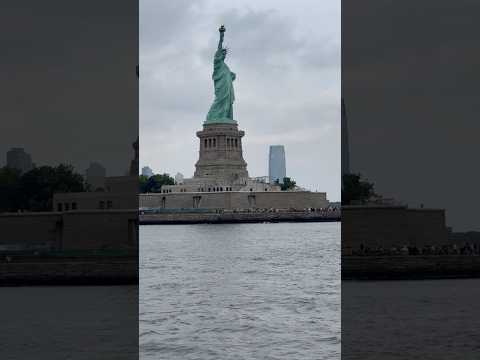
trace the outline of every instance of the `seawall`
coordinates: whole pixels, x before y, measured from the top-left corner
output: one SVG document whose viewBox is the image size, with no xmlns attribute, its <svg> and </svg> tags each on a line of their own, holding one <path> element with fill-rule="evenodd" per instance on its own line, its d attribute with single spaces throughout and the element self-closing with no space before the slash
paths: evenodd
<svg viewBox="0 0 480 360">
<path fill-rule="evenodd" d="M 148 213 L 140 213 L 138 222 L 142 225 L 155 224 L 195 224 L 208 223 L 212 224 L 229 223 L 251 223 L 274 222 L 328 222 L 340 221 L 340 212 L 331 211 L 327 212 L 240 212 L 216 213 L 212 212 L 200 213 L 176 212 Z"/>
<path fill-rule="evenodd" d="M 214 210 L 217 209 L 225 209 L 229 210 L 254 208 L 261 209 L 293 209 L 302 210 L 308 208 L 327 208 L 329 203 L 324 192 L 294 191 L 222 191 L 218 192 L 183 192 L 161 193 L 145 193 L 139 194 L 139 208 L 148 208 L 181 209 L 197 208 Z"/>
<path fill-rule="evenodd" d="M 0 261 L 0 286 L 52 285 L 115 285 L 138 284 L 138 256 L 122 257 L 106 257 L 102 256 L 88 257 L 64 257 L 56 258 L 28 256 L 27 257 L 5 256 Z"/>
<path fill-rule="evenodd" d="M 464 255 L 410 255 L 408 256 L 342 256 L 342 280 L 391 280 L 460 278 L 480 278 L 480 256 Z"/>
</svg>

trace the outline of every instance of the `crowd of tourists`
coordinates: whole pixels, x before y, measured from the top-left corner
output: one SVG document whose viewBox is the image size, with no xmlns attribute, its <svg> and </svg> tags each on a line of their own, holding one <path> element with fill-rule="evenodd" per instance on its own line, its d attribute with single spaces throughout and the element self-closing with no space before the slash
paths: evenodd
<svg viewBox="0 0 480 360">
<path fill-rule="evenodd" d="M 329 207 L 327 208 L 309 208 L 301 209 L 289 208 L 285 209 L 269 208 L 258 208 L 236 209 L 231 210 L 223 209 L 219 209 L 211 210 L 217 213 L 231 213 L 229 212 L 238 213 L 246 213 L 244 212 L 253 213 L 284 213 L 289 212 L 287 213 L 293 212 L 306 213 L 304 212 L 313 213 L 325 213 L 327 214 L 336 213 L 340 214 L 340 208 Z"/>
<path fill-rule="evenodd" d="M 344 249 L 344 255 L 376 256 L 393 255 L 413 255 L 411 256 L 420 255 L 480 255 L 480 246 L 475 243 L 465 243 L 461 245 L 454 244 L 436 245 L 426 245 L 421 247 L 404 245 L 396 247 L 385 248 L 381 246 L 373 248 L 360 244 L 359 249 Z"/>
</svg>

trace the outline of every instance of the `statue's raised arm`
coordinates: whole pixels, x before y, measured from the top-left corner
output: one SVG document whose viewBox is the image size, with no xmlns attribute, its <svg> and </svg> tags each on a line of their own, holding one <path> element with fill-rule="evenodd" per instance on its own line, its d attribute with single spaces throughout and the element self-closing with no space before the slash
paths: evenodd
<svg viewBox="0 0 480 360">
<path fill-rule="evenodd" d="M 219 29 L 220 37 L 217 50 L 216 50 L 213 63 L 213 71 L 212 78 L 214 82 L 215 98 L 213 103 L 207 115 L 206 123 L 236 123 L 233 118 L 233 103 L 235 99 L 233 85 L 236 76 L 229 68 L 224 61 L 227 54 L 227 49 L 223 48 L 223 44 L 225 29 L 223 24 Z"/>
<path fill-rule="evenodd" d="M 221 27 L 219 29 L 220 37 L 218 45 L 218 50 L 221 50 L 222 48 L 224 36 L 224 34 L 226 30 L 224 26 L 225 25 L 221 25 Z"/>
</svg>

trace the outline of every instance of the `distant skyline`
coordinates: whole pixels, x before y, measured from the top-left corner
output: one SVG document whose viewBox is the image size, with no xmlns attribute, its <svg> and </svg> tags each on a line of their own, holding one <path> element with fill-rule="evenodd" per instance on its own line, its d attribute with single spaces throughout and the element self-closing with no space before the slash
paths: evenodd
<svg viewBox="0 0 480 360">
<path fill-rule="evenodd" d="M 15 146 L 7 150 L 7 151 L 3 156 L 3 160 L 0 160 L 0 167 L 8 166 L 9 167 L 17 168 L 19 166 L 9 165 L 8 156 L 7 154 L 13 150 L 23 149 L 25 152 L 25 154 L 29 156 L 32 163 L 31 167 L 33 168 L 45 166 L 51 166 L 66 165 L 73 166 L 75 172 L 85 176 L 93 164 L 98 165 L 103 167 L 103 164 L 97 161 L 91 161 L 85 160 L 84 162 L 89 165 L 82 168 L 78 163 L 67 160 L 57 161 L 49 159 L 44 163 L 37 163 L 33 161 L 33 158 L 29 152 L 24 150 L 26 149 L 22 147 Z M 115 175 L 110 176 L 120 176 L 128 174 L 128 169 L 126 169 L 122 172 L 119 168 Z M 105 167 L 104 169 L 107 173 L 108 170 Z M 109 171 L 112 172 L 112 170 Z"/>
<path fill-rule="evenodd" d="M 226 62 L 236 75 L 234 117 L 245 134 L 243 146 L 250 176 L 255 177 L 268 175 L 268 155 L 270 145 L 283 144 L 286 150 L 287 174 L 299 185 L 315 191 L 326 191 L 329 199 L 333 201 L 340 200 L 341 179 L 340 148 L 341 129 L 340 106 L 340 2 L 324 1 L 304 1 L 293 3 L 285 1 L 234 1 L 226 3 L 221 1 L 162 1 L 140 0 L 140 167 L 148 165 L 158 173 L 184 173 L 186 178 L 193 176 L 194 165 L 198 158 L 198 138 L 194 135 L 201 127 L 213 99 L 212 62 L 218 39 L 218 27 L 222 24 L 226 26 L 225 45 L 230 49 Z"/>
</svg>

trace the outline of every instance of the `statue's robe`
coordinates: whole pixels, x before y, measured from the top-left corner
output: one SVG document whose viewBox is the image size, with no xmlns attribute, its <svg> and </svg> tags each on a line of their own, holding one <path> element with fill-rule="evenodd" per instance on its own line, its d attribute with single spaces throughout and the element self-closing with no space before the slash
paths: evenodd
<svg viewBox="0 0 480 360">
<path fill-rule="evenodd" d="M 207 122 L 211 122 L 215 121 L 222 122 L 233 122 L 233 103 L 235 99 L 234 93 L 233 82 L 236 77 L 234 73 L 230 71 L 229 67 L 225 64 L 222 50 L 221 48 L 216 51 L 214 59 L 214 68 L 212 78 L 214 82 L 215 94 L 215 99 L 207 115 Z"/>
</svg>

